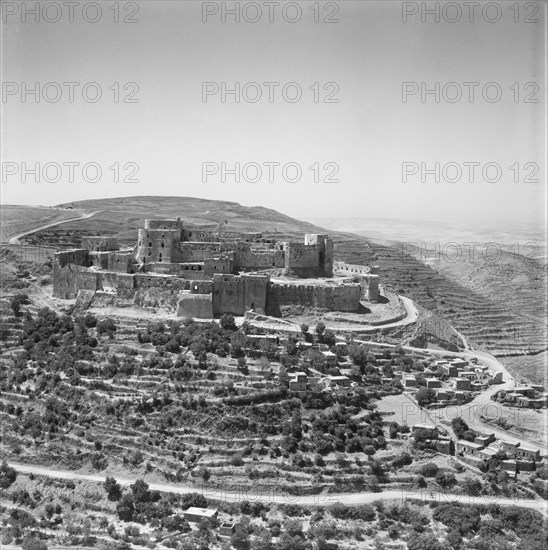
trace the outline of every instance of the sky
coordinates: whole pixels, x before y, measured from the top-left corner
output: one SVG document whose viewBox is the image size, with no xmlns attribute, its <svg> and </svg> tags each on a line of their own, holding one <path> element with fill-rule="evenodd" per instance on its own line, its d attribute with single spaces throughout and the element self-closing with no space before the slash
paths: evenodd
<svg viewBox="0 0 548 550">
<path fill-rule="evenodd" d="M 274 2 L 249 2 L 154 1 L 120 2 L 78 2 L 72 14 L 63 2 L 42 2 L 39 16 L 29 13 L 37 2 L 2 2 L 2 203 L 51 205 L 82 199 L 140 195 L 194 196 L 269 207 L 294 217 L 378 217 L 445 221 L 469 225 L 475 222 L 543 224 L 546 195 L 546 82 L 547 4 L 522 2 L 518 12 L 513 2 L 478 2 L 472 16 L 465 11 L 459 16 L 454 2 L 443 12 L 439 2 L 426 2 L 426 7 L 440 10 L 439 16 L 421 12 L 421 2 L 339 0 L 335 2 Z M 222 96 L 221 89 L 235 89 L 239 82 L 240 94 Z M 238 9 L 240 20 L 222 11 Z M 39 96 L 28 93 L 38 83 Z"/>
</svg>

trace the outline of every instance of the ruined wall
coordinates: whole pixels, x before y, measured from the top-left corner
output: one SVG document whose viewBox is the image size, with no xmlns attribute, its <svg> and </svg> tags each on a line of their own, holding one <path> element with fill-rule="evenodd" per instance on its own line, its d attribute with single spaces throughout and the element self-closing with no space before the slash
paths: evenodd
<svg viewBox="0 0 548 550">
<path fill-rule="evenodd" d="M 295 284 L 286 284 L 272 283 L 269 288 L 268 296 L 267 313 L 273 315 L 280 315 L 280 306 L 293 305 L 299 305 L 309 307 L 323 308 L 334 311 L 357 311 L 359 307 L 359 303 L 361 294 L 361 289 L 359 283 L 354 283 L 342 285 L 317 285 Z"/>
<path fill-rule="evenodd" d="M 73 249 L 59 252 L 54 255 L 54 265 L 59 265 L 57 266 L 62 267 L 68 264 L 72 264 L 82 266 L 88 266 L 89 264 L 88 251 L 84 249 Z"/>
<path fill-rule="evenodd" d="M 372 272 L 369 266 L 358 265 L 352 264 L 348 264 L 344 262 L 334 262 L 334 272 L 337 274 L 350 276 L 359 275 L 368 275 Z"/>
<path fill-rule="evenodd" d="M 53 296 L 64 299 L 72 299 L 76 298 L 79 290 L 90 290 L 94 291 L 98 289 L 98 285 L 97 272 L 91 271 L 87 268 L 82 266 L 72 264 L 68 264 L 63 267 L 54 264 L 53 291 Z"/>
<path fill-rule="evenodd" d="M 55 254 L 53 265 L 53 295 L 58 298 L 67 299 L 76 298 L 80 284 L 89 285 L 89 281 L 86 282 L 81 274 L 86 268 L 89 263 L 88 251 L 84 249 L 74 249 L 61 252 Z"/>
<path fill-rule="evenodd" d="M 181 317 L 188 317 L 204 319 L 208 319 L 213 318 L 213 311 L 212 294 L 192 294 L 180 293 L 177 309 L 177 315 Z"/>
<path fill-rule="evenodd" d="M 136 267 L 134 263 L 133 252 L 108 252 L 108 257 L 107 270 L 122 273 L 131 273 L 135 272 Z"/>
<path fill-rule="evenodd" d="M 379 283 L 378 266 L 372 266 L 372 267 L 360 265 L 350 264 L 343 262 L 335 262 L 334 267 L 335 273 L 340 275 L 356 277 L 360 284 L 361 288 L 361 298 L 368 301 L 378 301 L 380 297 Z"/>
<path fill-rule="evenodd" d="M 93 266 L 99 269 L 108 269 L 109 257 L 109 252 L 90 252 L 88 257 L 90 266 Z"/>
<path fill-rule="evenodd" d="M 190 292 L 196 294 L 212 294 L 213 290 L 213 281 L 209 280 L 204 281 L 192 281 L 190 284 Z"/>
<path fill-rule="evenodd" d="M 117 293 L 120 297 L 127 298 L 133 298 L 135 294 L 135 276 L 131 274 L 116 273 L 116 287 Z"/>
<path fill-rule="evenodd" d="M 83 248 L 89 251 L 100 252 L 110 251 L 114 251 L 119 249 L 118 241 L 116 237 L 98 236 L 83 236 L 82 239 L 82 248 Z"/>
<path fill-rule="evenodd" d="M 211 278 L 214 273 L 231 274 L 233 271 L 233 263 L 232 258 L 228 257 L 216 257 L 204 261 L 204 271 L 206 278 Z"/>
<path fill-rule="evenodd" d="M 178 295 L 183 290 L 189 290 L 190 286 L 190 281 L 181 278 L 142 274 L 134 274 L 135 282 L 135 293 L 134 304 L 144 307 L 164 307 L 170 310 L 177 311 L 178 305 Z"/>
<path fill-rule="evenodd" d="M 175 219 L 146 219 L 145 221 L 144 228 L 150 230 L 167 230 L 174 231 L 178 232 L 178 236 L 177 240 L 181 240 L 182 236 L 183 228 L 183 223 L 179 217 Z"/>
<path fill-rule="evenodd" d="M 179 254 L 181 262 L 203 262 L 207 259 L 209 259 L 219 254 L 222 248 L 220 242 L 181 242 L 179 246 Z"/>
<path fill-rule="evenodd" d="M 285 253 L 285 269 L 294 273 L 304 278 L 317 276 L 324 277 L 332 277 L 333 273 L 333 242 L 327 235 L 313 234 L 305 234 L 304 243 L 296 243 L 292 242 L 284 243 Z"/>
<path fill-rule="evenodd" d="M 235 248 L 234 255 L 234 271 L 247 270 L 260 270 L 276 268 L 283 268 L 285 265 L 285 252 L 282 246 L 265 248 L 252 247 L 249 243 L 238 243 Z"/>
<path fill-rule="evenodd" d="M 146 272 L 149 273 L 154 273 L 173 276 L 190 280 L 203 280 L 207 278 L 205 274 L 203 263 L 165 263 L 153 263 L 145 264 Z"/>
</svg>

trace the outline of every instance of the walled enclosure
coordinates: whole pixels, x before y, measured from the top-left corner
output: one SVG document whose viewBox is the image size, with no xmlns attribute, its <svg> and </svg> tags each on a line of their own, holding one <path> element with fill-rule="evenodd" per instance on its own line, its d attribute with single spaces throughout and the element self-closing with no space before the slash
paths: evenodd
<svg viewBox="0 0 548 550">
<path fill-rule="evenodd" d="M 183 229 L 183 222 L 178 218 L 174 220 L 146 220 L 144 229 L 139 229 L 137 246 L 133 249 L 120 250 L 116 239 L 111 237 L 83 237 L 83 248 L 56 253 L 54 263 L 54 296 L 65 299 L 76 298 L 80 290 L 99 293 L 115 304 L 116 297 L 146 307 L 165 307 L 177 311 L 179 315 L 206 318 L 227 313 L 242 315 L 249 310 L 278 315 L 282 305 L 299 305 L 338 311 L 359 311 L 360 299 L 379 300 L 379 280 L 376 269 L 333 261 L 333 242 L 327 235 L 305 234 L 303 242 L 278 242 L 262 238 L 261 233 L 222 233 L 211 231 Z M 272 282 L 266 270 L 282 269 L 294 276 L 332 278 L 333 271 L 349 279 L 304 281 L 284 278 Z M 258 271 L 259 273 L 240 273 L 246 271 Z"/>
</svg>

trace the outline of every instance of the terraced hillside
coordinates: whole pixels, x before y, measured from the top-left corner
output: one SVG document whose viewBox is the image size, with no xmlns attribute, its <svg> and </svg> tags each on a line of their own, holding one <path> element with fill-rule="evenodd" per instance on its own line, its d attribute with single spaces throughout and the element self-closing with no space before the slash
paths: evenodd
<svg viewBox="0 0 548 550">
<path fill-rule="evenodd" d="M 496 265 L 473 264 L 457 273 L 446 265 L 438 265 L 433 269 L 412 256 L 402 253 L 401 244 L 382 244 L 351 233 L 333 232 L 262 207 L 245 207 L 236 203 L 184 197 L 127 197 L 123 198 L 83 201 L 58 206 L 70 211 L 98 212 L 88 219 L 66 223 L 29 236 L 27 242 L 59 247 L 78 246 L 80 237 L 85 234 L 115 235 L 125 244 L 134 245 L 138 227 L 142 227 L 145 218 L 179 216 L 188 224 L 231 231 L 255 230 L 280 240 L 301 238 L 304 232 L 329 232 L 335 240 L 335 258 L 353 263 L 378 264 L 383 282 L 400 293 L 408 296 L 436 316 L 429 321 L 428 340 L 433 343 L 441 336 L 446 340 L 448 320 L 474 346 L 488 350 L 499 356 L 524 355 L 532 360 L 509 360 L 508 365 L 517 373 L 523 370 L 532 380 L 544 379 L 544 363 L 538 354 L 547 348 L 543 289 L 546 283 L 546 270 L 526 257 L 505 257 Z"/>
<path fill-rule="evenodd" d="M 455 282 L 414 258 L 401 252 L 397 247 L 370 243 L 376 262 L 380 267 L 380 274 L 383 280 L 388 280 L 400 294 L 408 296 L 425 308 L 450 321 L 467 339 L 473 346 L 489 350 L 495 355 L 503 356 L 509 354 L 537 354 L 547 348 L 547 337 L 542 317 L 523 312 L 517 307 L 505 306 Z M 536 380 L 543 380 L 544 376 L 542 364 L 535 360 L 537 368 L 531 369 L 530 377 Z"/>
</svg>

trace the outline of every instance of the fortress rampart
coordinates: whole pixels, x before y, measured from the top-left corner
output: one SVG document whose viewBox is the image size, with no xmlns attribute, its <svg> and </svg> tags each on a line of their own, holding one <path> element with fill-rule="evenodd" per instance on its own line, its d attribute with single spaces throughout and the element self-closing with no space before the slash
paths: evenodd
<svg viewBox="0 0 548 550">
<path fill-rule="evenodd" d="M 80 290 L 96 292 L 105 297 L 112 296 L 105 303 L 119 298 L 146 307 L 169 307 L 180 315 L 212 317 L 227 313 L 243 316 L 248 310 L 277 315 L 282 306 L 297 305 L 347 312 L 359 310 L 361 300 L 379 300 L 379 278 L 372 268 L 333 261 L 333 242 L 329 236 L 320 234 L 306 234 L 303 242 L 277 242 L 263 238 L 261 233 L 233 233 L 183 228 L 183 222 L 178 218 L 169 220 L 146 220 L 144 229 L 138 229 L 138 239 L 135 248 L 120 250 L 116 239 L 111 237 L 83 237 L 82 248 L 56 253 L 54 263 L 54 296 L 65 299 L 74 299 Z M 284 277 L 272 282 L 269 272 L 274 269 L 298 279 Z M 346 278 L 333 279 L 333 271 Z"/>
<path fill-rule="evenodd" d="M 278 315 L 280 310 L 280 306 L 297 305 L 320 308 L 329 310 L 350 312 L 359 310 L 361 295 L 361 288 L 359 284 L 354 283 L 331 285 L 313 284 L 285 283 L 272 282 L 269 289 L 267 314 Z"/>
</svg>

